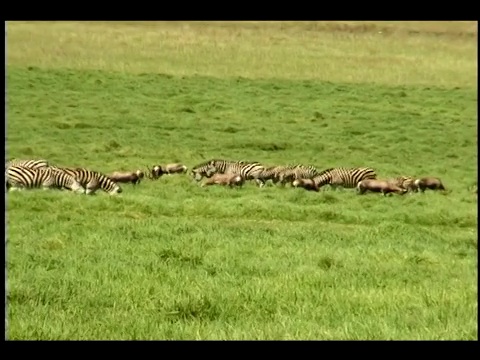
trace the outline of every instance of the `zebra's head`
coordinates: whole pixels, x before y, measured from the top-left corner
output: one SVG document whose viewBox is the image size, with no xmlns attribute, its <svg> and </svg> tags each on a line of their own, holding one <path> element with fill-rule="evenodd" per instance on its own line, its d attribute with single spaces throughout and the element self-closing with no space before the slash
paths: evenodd
<svg viewBox="0 0 480 360">
<path fill-rule="evenodd" d="M 200 181 L 203 177 L 201 170 L 202 169 L 192 169 L 190 174 L 196 181 Z"/>
<path fill-rule="evenodd" d="M 197 181 L 199 181 L 204 177 L 210 178 L 216 172 L 215 161 L 216 160 L 212 160 L 205 163 L 196 166 L 191 170 L 190 175 Z"/>
<path fill-rule="evenodd" d="M 116 182 L 113 187 L 108 192 L 108 194 L 113 195 L 119 194 L 122 193 L 123 190 L 122 189 Z"/>
</svg>

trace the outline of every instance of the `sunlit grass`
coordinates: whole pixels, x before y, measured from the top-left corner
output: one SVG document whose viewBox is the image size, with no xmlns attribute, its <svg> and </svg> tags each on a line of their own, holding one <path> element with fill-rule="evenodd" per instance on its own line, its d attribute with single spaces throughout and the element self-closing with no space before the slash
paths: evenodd
<svg viewBox="0 0 480 360">
<path fill-rule="evenodd" d="M 399 175 L 440 176 L 449 191 L 386 197 L 376 194 L 357 196 L 353 190 L 312 192 L 270 186 L 260 189 L 249 183 L 243 189 L 201 188 L 186 175 L 165 176 L 157 181 L 145 181 L 138 186 L 124 185 L 121 196 L 81 196 L 65 192 L 29 191 L 7 194 L 9 306 L 9 339 L 477 339 L 477 196 L 470 191 L 477 178 L 477 119 L 476 50 L 470 25 L 377 24 L 345 24 L 341 25 L 249 24 L 10 24 L 9 31 L 7 157 L 45 158 L 58 165 L 83 166 L 105 172 L 137 169 L 156 163 L 181 162 L 190 167 L 209 158 L 245 159 L 270 164 L 305 163 L 322 169 L 334 166 L 373 166 L 381 178 Z"/>
</svg>

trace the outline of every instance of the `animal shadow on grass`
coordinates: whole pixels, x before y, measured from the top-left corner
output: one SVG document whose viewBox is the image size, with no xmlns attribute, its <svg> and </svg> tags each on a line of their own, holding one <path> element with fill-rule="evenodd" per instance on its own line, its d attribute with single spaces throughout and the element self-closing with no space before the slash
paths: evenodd
<svg viewBox="0 0 480 360">
<path fill-rule="evenodd" d="M 166 313 L 172 323 L 181 320 L 185 321 L 191 320 L 203 320 L 212 321 L 218 319 L 221 314 L 221 310 L 219 308 L 210 298 L 204 295 L 200 296 L 189 295 L 184 299 L 175 301 L 173 305 Z"/>
<path fill-rule="evenodd" d="M 174 262 L 180 263 L 187 264 L 191 266 L 197 266 L 202 265 L 203 261 L 202 257 L 194 255 L 184 255 L 181 253 L 172 249 L 164 249 L 159 251 L 158 251 L 157 255 L 161 261 L 168 264 Z"/>
</svg>

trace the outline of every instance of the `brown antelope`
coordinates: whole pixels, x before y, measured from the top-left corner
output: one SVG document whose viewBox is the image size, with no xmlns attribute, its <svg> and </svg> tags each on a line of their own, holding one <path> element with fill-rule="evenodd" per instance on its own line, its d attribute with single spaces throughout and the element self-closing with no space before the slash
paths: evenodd
<svg viewBox="0 0 480 360">
<path fill-rule="evenodd" d="M 139 170 L 138 170 L 134 172 L 119 172 L 117 171 L 112 173 L 108 175 L 109 178 L 118 183 L 128 183 L 130 182 L 135 185 L 139 183 L 140 183 L 141 179 L 143 179 L 145 175 L 143 171 Z"/>
<path fill-rule="evenodd" d="M 441 190 L 445 191 L 446 190 L 440 179 L 435 177 L 424 177 L 418 179 L 414 182 L 416 187 L 423 193 L 426 189 L 437 190 Z"/>
<path fill-rule="evenodd" d="M 236 186 L 243 186 L 245 180 L 241 175 L 235 174 L 222 174 L 216 173 L 206 180 L 202 185 L 202 187 L 212 185 L 223 185 L 223 186 L 227 185 L 231 187 Z"/>
<path fill-rule="evenodd" d="M 387 180 L 371 179 L 364 179 L 358 183 L 357 188 L 359 194 L 363 194 L 368 191 L 375 192 L 381 192 L 385 197 L 389 193 L 393 193 L 393 192 L 397 193 L 401 195 L 405 194 L 408 190 L 397 185 Z"/>
<path fill-rule="evenodd" d="M 156 179 L 160 177 L 165 174 L 169 175 L 172 174 L 179 173 L 183 173 L 187 172 L 188 167 L 184 165 L 179 163 L 171 163 L 173 164 L 161 165 L 154 165 L 150 172 L 152 178 Z"/>
</svg>

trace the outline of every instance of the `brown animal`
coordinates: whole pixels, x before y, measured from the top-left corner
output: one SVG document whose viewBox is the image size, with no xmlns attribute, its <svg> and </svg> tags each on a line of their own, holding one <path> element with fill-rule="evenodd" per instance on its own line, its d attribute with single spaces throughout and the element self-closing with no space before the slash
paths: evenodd
<svg viewBox="0 0 480 360">
<path fill-rule="evenodd" d="M 245 180 L 241 175 L 235 174 L 222 174 L 216 173 L 206 180 L 202 185 L 202 187 L 216 184 L 217 185 L 227 185 L 231 187 L 236 186 L 243 186 Z"/>
<path fill-rule="evenodd" d="M 358 183 L 357 188 L 359 194 L 363 194 L 367 191 L 377 192 L 381 192 L 385 197 L 388 193 L 392 193 L 394 192 L 399 194 L 404 195 L 408 190 L 393 183 L 387 180 L 371 179 L 364 179 Z"/>
<path fill-rule="evenodd" d="M 183 173 L 187 172 L 188 167 L 184 165 L 179 163 L 171 163 L 173 164 L 168 164 L 163 166 L 161 165 L 155 165 L 151 170 L 151 174 L 152 178 L 156 179 L 165 174 L 170 175 L 170 174 L 179 173 Z"/>
<path fill-rule="evenodd" d="M 144 177 L 144 172 L 140 170 L 135 171 L 137 172 L 113 172 L 112 174 L 108 175 L 109 178 L 116 182 L 121 183 L 128 183 L 130 182 L 135 185 L 139 183 Z"/>
<path fill-rule="evenodd" d="M 417 188 L 423 193 L 426 189 L 437 190 L 441 190 L 445 191 L 446 190 L 440 179 L 435 177 L 425 177 L 417 179 L 416 179 L 414 183 Z"/>
<path fill-rule="evenodd" d="M 297 179 L 293 181 L 292 186 L 295 187 L 301 187 L 305 189 L 305 190 L 319 192 L 319 189 L 314 180 L 310 179 Z"/>
</svg>

